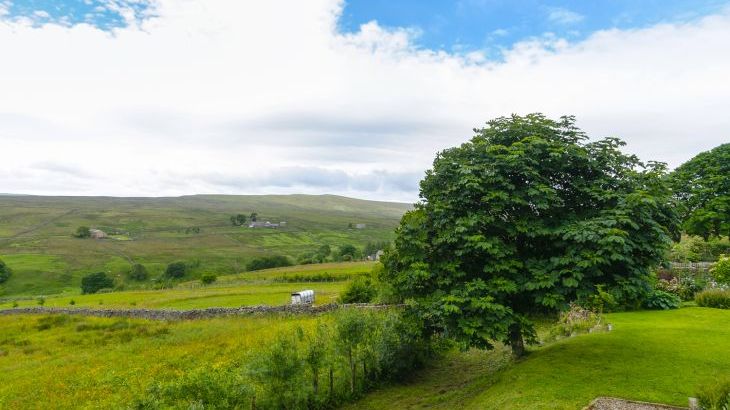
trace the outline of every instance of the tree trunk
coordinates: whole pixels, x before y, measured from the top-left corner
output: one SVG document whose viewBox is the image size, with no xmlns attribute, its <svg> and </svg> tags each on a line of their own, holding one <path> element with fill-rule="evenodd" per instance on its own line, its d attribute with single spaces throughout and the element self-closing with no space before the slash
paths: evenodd
<svg viewBox="0 0 730 410">
<path fill-rule="evenodd" d="M 352 348 L 348 348 L 348 356 L 351 373 L 351 377 L 350 382 L 351 393 L 354 394 L 355 390 L 356 372 L 355 361 L 354 363 Z"/>
<path fill-rule="evenodd" d="M 313 371 L 313 389 L 315 397 L 318 395 L 319 380 L 318 379 L 318 369 Z"/>
<path fill-rule="evenodd" d="M 509 326 L 509 343 L 511 347 L 513 355 L 518 358 L 524 356 L 525 352 L 524 342 L 523 337 L 521 331 L 521 327 L 519 323 L 515 323 Z"/>
</svg>

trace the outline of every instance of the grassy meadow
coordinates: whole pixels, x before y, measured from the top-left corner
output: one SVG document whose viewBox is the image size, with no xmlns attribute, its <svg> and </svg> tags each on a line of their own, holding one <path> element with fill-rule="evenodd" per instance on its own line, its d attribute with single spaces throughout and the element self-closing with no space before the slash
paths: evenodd
<svg viewBox="0 0 730 410">
<path fill-rule="evenodd" d="M 126 408 L 131 401 L 143 395 L 153 381 L 170 380 L 199 367 L 215 368 L 252 355 L 280 332 L 293 332 L 295 327 L 310 328 L 318 318 L 311 316 L 292 316 L 276 315 L 169 322 L 65 316 L 16 315 L 12 316 L 0 316 L 0 409 L 38 408 L 93 409 Z"/>
<path fill-rule="evenodd" d="M 306 289 L 314 289 L 316 297 L 315 304 L 335 303 L 339 294 L 349 283 L 351 279 L 358 275 L 370 273 L 377 262 L 343 262 L 339 263 L 317 264 L 270 269 L 222 276 L 214 284 L 204 285 L 197 281 L 181 283 L 172 288 L 152 290 L 134 290 L 82 295 L 79 289 L 74 289 L 68 292 L 43 298 L 43 305 L 50 307 L 136 308 L 167 308 L 186 309 L 216 307 L 233 307 L 249 305 L 280 305 L 289 303 L 291 292 Z M 26 297 L 0 301 L 0 309 L 16 307 L 30 307 L 39 305 L 39 298 Z M 322 276 L 331 280 L 321 280 Z"/>
<path fill-rule="evenodd" d="M 252 258 L 268 255 L 283 255 L 293 259 L 305 252 L 311 252 L 326 244 L 335 247 L 349 243 L 361 248 L 368 242 L 389 240 L 402 214 L 411 207 L 407 204 L 367 201 L 327 195 L 319 196 L 301 195 L 255 196 L 198 195 L 172 198 L 43 197 L 29 196 L 0 196 L 0 256 L 13 270 L 14 274 L 8 282 L 0 286 L 0 297 L 49 295 L 77 291 L 82 275 L 101 270 L 117 277 L 128 271 L 132 263 L 143 263 L 153 278 L 161 275 L 167 264 L 179 260 L 187 262 L 192 268 L 188 276 L 193 279 L 204 273 L 233 274 L 245 271 L 245 266 Z M 247 215 L 255 211 L 260 221 L 287 222 L 286 226 L 278 229 L 252 228 L 231 225 L 229 217 L 239 213 Z M 106 240 L 80 239 L 72 237 L 78 226 L 97 228 L 111 235 Z M 364 229 L 352 229 L 350 224 L 365 224 Z"/>
<path fill-rule="evenodd" d="M 348 408 L 352 410 L 389 408 L 408 409 L 426 408 L 441 409 L 581 409 L 597 396 L 608 396 L 686 406 L 688 397 L 694 396 L 700 386 L 730 374 L 730 310 L 689 307 L 676 310 L 615 313 L 605 316 L 615 329 L 611 332 L 580 335 L 533 349 L 525 359 L 510 364 L 507 349 L 501 348 L 491 351 L 451 352 L 408 382 L 374 392 Z"/>
</svg>

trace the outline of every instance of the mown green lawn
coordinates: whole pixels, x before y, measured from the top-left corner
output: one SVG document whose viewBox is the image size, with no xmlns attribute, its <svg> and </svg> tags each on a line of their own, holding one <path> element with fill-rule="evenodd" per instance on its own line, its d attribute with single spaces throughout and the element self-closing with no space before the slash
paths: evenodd
<svg viewBox="0 0 730 410">
<path fill-rule="evenodd" d="M 581 335 L 533 350 L 528 357 L 516 363 L 505 365 L 508 353 L 506 349 L 486 352 L 451 353 L 409 382 L 373 392 L 349 409 L 404 409 L 427 408 L 452 409 L 580 409 L 597 396 L 612 396 L 686 406 L 688 398 L 696 393 L 698 386 L 722 376 L 730 376 L 730 311 L 692 307 L 669 311 L 647 311 L 609 314 L 606 318 L 615 326 L 612 332 Z"/>
</svg>

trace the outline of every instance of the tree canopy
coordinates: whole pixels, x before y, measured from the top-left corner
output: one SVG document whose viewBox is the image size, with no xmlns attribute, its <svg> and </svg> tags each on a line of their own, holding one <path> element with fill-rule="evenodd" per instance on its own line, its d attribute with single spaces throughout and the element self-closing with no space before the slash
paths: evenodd
<svg viewBox="0 0 730 410">
<path fill-rule="evenodd" d="M 534 328 L 527 315 L 533 312 L 560 309 L 572 301 L 592 295 L 599 284 L 623 300 L 638 299 L 650 289 L 650 269 L 661 262 L 666 248 L 678 234 L 678 219 L 670 201 L 671 195 L 664 182 L 666 166 L 656 162 L 641 163 L 636 156 L 621 153 L 622 141 L 613 137 L 589 143 L 572 116 L 553 121 L 540 114 L 493 119 L 467 143 L 439 153 L 420 185 L 421 202 L 403 217 L 392 249 L 386 253 L 383 280 L 390 283 L 398 295 L 412 304 L 431 331 L 446 335 L 467 346 L 491 349 L 493 341 L 502 341 L 511 345 L 515 355 L 524 353 L 524 339 L 534 340 Z"/>
<path fill-rule="evenodd" d="M 670 182 L 676 197 L 680 204 L 680 211 L 684 230 L 689 234 L 701 236 L 706 239 L 712 236 L 730 236 L 730 143 L 719 146 L 709 151 L 701 153 L 679 167 L 670 176 Z"/>
<path fill-rule="evenodd" d="M 9 279 L 12 274 L 12 272 L 10 268 L 6 265 L 4 261 L 0 260 L 0 284 L 4 283 L 5 282 Z"/>
<path fill-rule="evenodd" d="M 81 282 L 82 294 L 92 294 L 97 292 L 102 289 L 111 288 L 115 285 L 113 279 L 108 276 L 103 272 L 98 272 L 96 273 L 92 273 L 83 277 Z"/>
</svg>

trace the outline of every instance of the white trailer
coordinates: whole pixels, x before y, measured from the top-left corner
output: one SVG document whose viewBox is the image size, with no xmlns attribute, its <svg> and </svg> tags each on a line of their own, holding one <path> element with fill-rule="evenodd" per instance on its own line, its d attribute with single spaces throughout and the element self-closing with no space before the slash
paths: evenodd
<svg viewBox="0 0 730 410">
<path fill-rule="evenodd" d="M 291 294 L 291 305 L 308 304 L 313 304 L 315 300 L 314 290 L 302 290 L 304 291 L 295 292 Z"/>
</svg>

